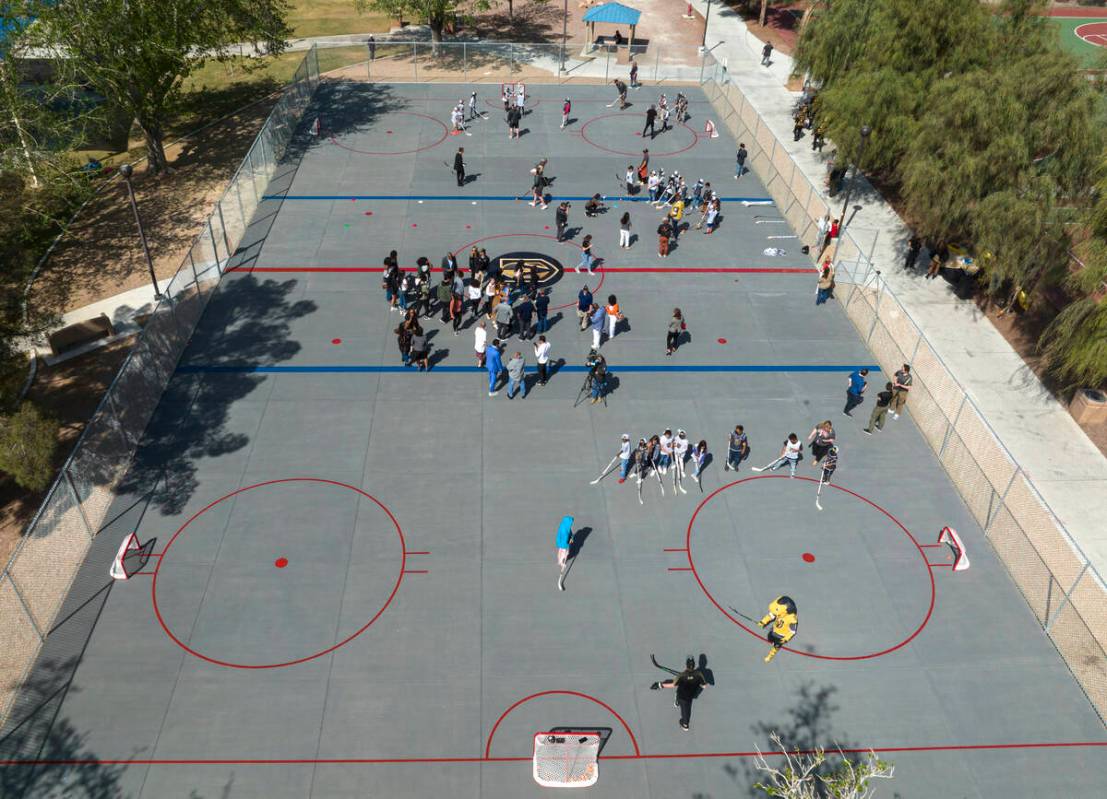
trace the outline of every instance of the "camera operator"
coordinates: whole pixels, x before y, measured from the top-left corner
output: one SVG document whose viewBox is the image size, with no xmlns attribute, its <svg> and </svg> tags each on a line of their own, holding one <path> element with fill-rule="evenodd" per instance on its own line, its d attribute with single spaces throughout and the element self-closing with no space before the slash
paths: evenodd
<svg viewBox="0 0 1107 799">
<path fill-rule="evenodd" d="M 593 348 L 589 353 L 586 364 L 589 370 L 589 376 L 588 380 L 591 390 L 592 404 L 598 403 L 606 392 L 608 369 L 605 358 Z"/>
</svg>

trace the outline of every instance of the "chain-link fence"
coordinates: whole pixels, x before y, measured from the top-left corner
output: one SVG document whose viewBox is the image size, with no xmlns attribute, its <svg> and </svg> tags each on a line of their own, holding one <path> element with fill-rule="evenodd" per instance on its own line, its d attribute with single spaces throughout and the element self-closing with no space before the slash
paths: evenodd
<svg viewBox="0 0 1107 799">
<path fill-rule="evenodd" d="M 222 196 L 203 225 L 189 253 L 168 285 L 40 508 L 0 577 L 0 725 L 21 715 L 14 707 L 25 679 L 51 633 L 75 577 L 107 515 L 143 434 L 207 303 L 247 233 L 248 225 L 319 82 L 318 53 L 314 48 L 303 59 L 292 80 L 270 114 Z"/>
<path fill-rule="evenodd" d="M 1053 512 L 931 343 L 890 289 L 848 229 L 833 248 L 839 301 L 884 371 L 890 374 L 908 363 L 914 378 L 907 409 L 1040 622 L 1103 720 L 1107 717 L 1107 584 Z M 818 255 L 818 221 L 831 211 L 826 200 L 736 85 L 728 80 L 725 69 L 708 56 L 703 87 L 719 118 L 717 122 L 748 147 L 750 164 L 795 232 Z"/>
</svg>

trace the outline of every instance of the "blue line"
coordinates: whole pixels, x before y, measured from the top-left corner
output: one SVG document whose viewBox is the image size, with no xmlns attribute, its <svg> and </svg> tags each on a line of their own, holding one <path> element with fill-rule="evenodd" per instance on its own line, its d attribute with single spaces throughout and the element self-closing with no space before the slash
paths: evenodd
<svg viewBox="0 0 1107 799">
<path fill-rule="evenodd" d="M 781 364 L 651 365 L 616 365 L 609 366 L 612 373 L 782 373 L 791 372 L 820 373 L 849 373 L 856 369 L 867 369 L 873 372 L 880 372 L 879 365 L 851 364 L 837 365 Z M 213 365 L 185 364 L 178 367 L 176 371 L 181 374 L 257 373 L 268 374 L 386 373 L 391 374 L 418 373 L 418 369 L 396 365 L 392 366 L 352 365 L 280 366 L 274 365 Z M 430 370 L 436 373 L 485 373 L 485 369 L 475 366 L 451 366 L 439 365 Z M 582 373 L 588 370 L 584 365 L 564 365 L 552 371 L 572 373 Z M 535 366 L 527 366 L 527 372 L 536 373 Z"/>
<path fill-rule="evenodd" d="M 428 200 L 433 201 L 511 201 L 529 199 L 529 195 L 524 196 L 504 195 L 473 195 L 467 196 L 447 195 L 271 195 L 263 195 L 262 200 L 307 201 L 338 201 L 361 200 L 396 201 Z M 727 202 L 755 202 L 768 207 L 776 204 L 768 197 L 722 197 L 721 200 Z M 606 200 L 629 202 L 649 202 L 648 196 L 628 196 L 604 195 Z M 587 201 L 592 195 L 564 196 L 553 194 L 550 201 Z"/>
</svg>

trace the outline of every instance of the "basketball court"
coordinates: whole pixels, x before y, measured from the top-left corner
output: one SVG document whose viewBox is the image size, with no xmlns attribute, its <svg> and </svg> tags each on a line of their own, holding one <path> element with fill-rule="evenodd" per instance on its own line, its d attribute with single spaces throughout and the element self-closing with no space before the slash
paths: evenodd
<svg viewBox="0 0 1107 799">
<path fill-rule="evenodd" d="M 699 89 L 686 87 L 692 118 L 651 140 L 639 134 L 657 86 L 630 93 L 631 108 L 616 112 L 609 87 L 572 86 L 572 123 L 559 130 L 565 87 L 528 85 L 522 138 L 509 141 L 497 87 L 480 87 L 483 118 L 452 136 L 449 112 L 469 86 L 324 82 L 151 422 L 133 468 L 61 614 L 75 632 L 50 638 L 30 687 L 42 700 L 3 737 L 5 796 L 44 796 L 62 784 L 95 797 L 547 797 L 566 781 L 599 798 L 754 796 L 753 756 L 777 730 L 792 747 L 875 751 L 896 769 L 878 796 L 1095 796 L 1107 779 L 1106 730 L 956 493 L 908 413 L 871 438 L 861 432 L 883 376 L 837 303 L 815 306 L 812 263 L 752 172 L 734 181 L 734 140 L 703 135 L 712 109 Z M 528 397 L 488 396 L 486 372 L 474 368 L 473 332 L 428 319 L 431 370 L 403 367 L 380 283 L 380 261 L 395 248 L 404 267 L 454 251 L 463 267 L 473 245 L 509 266 L 524 258 L 551 291 L 552 379 L 537 387 L 531 342 L 507 342 L 528 357 Z M 656 255 L 659 212 L 621 185 L 648 146 L 651 166 L 710 181 L 722 197 L 722 223 L 712 236 L 686 229 L 667 260 Z M 625 432 L 635 441 L 671 427 L 711 449 L 701 484 L 651 474 L 641 488 L 603 473 Z M 591 334 L 579 332 L 574 299 L 587 282 L 599 303 L 615 293 L 628 322 L 602 349 L 614 378 L 605 404 L 579 402 Z M 821 488 L 808 456 L 796 475 L 749 470 L 774 460 L 787 433 L 805 436 L 823 418 L 834 421 L 842 456 L 833 484 Z M 652 659 L 678 669 L 690 655 L 708 678 L 685 733 Z M 800 632 L 771 664 L 757 620 L 781 593 L 797 602 Z M 558 591 L 554 536 L 563 515 L 576 518 L 566 591 Z M 743 423 L 754 451 L 738 473 L 723 471 L 728 432 Z M 547 156 L 552 203 L 546 212 L 529 206 L 530 167 Z M 848 418 L 842 415 L 847 374 L 869 366 L 869 399 Z M 689 331 L 673 358 L 665 357 L 665 329 L 674 306 L 684 310 Z M 574 272 L 584 234 L 594 235 L 596 276 Z M 569 240 L 556 241 L 554 208 L 570 200 Z M 470 180 L 458 188 L 450 165 L 462 145 Z M 629 251 L 615 246 L 624 211 L 637 238 Z M 585 219 L 584 200 L 603 193 L 608 212 Z M 130 536 L 141 548 L 120 558 L 127 580 L 108 575 Z M 959 534 L 960 548 L 937 539 L 947 526 Z"/>
</svg>

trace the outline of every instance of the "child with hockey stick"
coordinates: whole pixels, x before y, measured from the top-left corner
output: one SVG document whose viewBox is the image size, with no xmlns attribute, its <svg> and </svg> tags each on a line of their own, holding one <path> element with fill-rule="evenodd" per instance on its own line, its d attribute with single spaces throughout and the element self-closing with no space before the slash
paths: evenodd
<svg viewBox="0 0 1107 799">
<path fill-rule="evenodd" d="M 773 471 L 786 465 L 790 467 L 790 477 L 795 478 L 796 467 L 802 458 L 803 445 L 795 433 L 790 433 L 783 443 L 782 449 L 779 457 L 771 463 L 763 467 L 753 467 L 752 471 L 761 472 L 766 470 Z"/>
<path fill-rule="evenodd" d="M 557 562 L 559 566 L 558 589 L 564 591 L 564 580 L 568 567 L 568 563 L 573 533 L 574 517 L 566 514 L 561 521 L 556 534 L 556 548 Z"/>
<path fill-rule="evenodd" d="M 772 601 L 768 607 L 768 613 L 759 623 L 762 628 L 772 625 L 767 635 L 767 639 L 772 647 L 763 660 L 767 663 L 771 662 L 781 648 L 794 637 L 798 629 L 798 614 L 795 602 L 789 596 L 781 595 Z"/>
<path fill-rule="evenodd" d="M 691 459 L 693 471 L 691 477 L 699 484 L 700 482 L 700 476 L 707 457 L 708 451 L 707 442 L 702 440 L 691 450 Z"/>
<path fill-rule="evenodd" d="M 689 451 L 690 443 L 684 430 L 678 429 L 676 437 L 672 440 L 673 460 L 673 475 L 674 497 L 676 490 L 686 494 L 687 492 L 683 487 L 683 480 L 685 472 L 685 461 Z"/>
<path fill-rule="evenodd" d="M 728 441 L 728 452 L 727 461 L 725 465 L 724 471 L 728 471 L 732 469 L 738 472 L 741 461 L 748 457 L 750 450 L 747 436 L 744 432 L 744 426 L 739 424 L 730 435 Z"/>
</svg>

